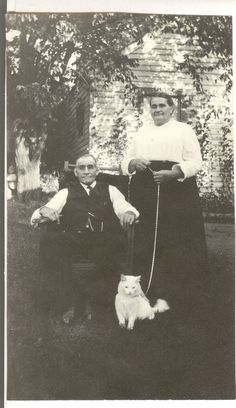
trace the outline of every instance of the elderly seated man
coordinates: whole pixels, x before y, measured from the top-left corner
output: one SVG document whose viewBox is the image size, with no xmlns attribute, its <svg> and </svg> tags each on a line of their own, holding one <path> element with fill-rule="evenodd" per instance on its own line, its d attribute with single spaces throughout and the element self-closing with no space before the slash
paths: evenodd
<svg viewBox="0 0 236 408">
<path fill-rule="evenodd" d="M 97 166 L 95 158 L 89 153 L 77 159 L 74 172 L 77 179 L 75 184 L 61 190 L 45 205 L 34 212 L 31 218 L 31 224 L 37 226 L 45 221 L 52 221 L 47 229 L 43 231 L 40 243 L 40 280 L 37 297 L 40 316 L 48 319 L 51 310 L 58 306 L 63 319 L 67 324 L 74 316 L 75 306 L 82 295 L 79 291 L 79 283 L 72 272 L 72 263 L 74 259 L 88 258 L 96 264 L 96 273 L 89 285 L 95 286 L 97 279 L 108 279 L 110 275 L 119 272 L 117 261 L 125 247 L 125 234 L 119 232 L 119 228 L 122 232 L 121 226 L 125 230 L 138 218 L 139 213 L 132 205 L 127 202 L 124 196 L 116 187 L 96 180 Z"/>
</svg>

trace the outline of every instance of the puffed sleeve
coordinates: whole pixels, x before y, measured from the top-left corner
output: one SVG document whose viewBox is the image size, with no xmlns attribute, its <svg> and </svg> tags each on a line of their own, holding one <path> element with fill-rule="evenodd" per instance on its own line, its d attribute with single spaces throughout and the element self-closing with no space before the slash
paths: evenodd
<svg viewBox="0 0 236 408">
<path fill-rule="evenodd" d="M 183 147 L 182 160 L 179 165 L 184 175 L 184 179 L 178 180 L 180 181 L 190 177 L 194 176 L 201 170 L 202 166 L 202 159 L 200 147 L 197 137 L 194 132 L 190 125 L 184 124 L 183 135 L 184 133 L 183 140 Z"/>
</svg>

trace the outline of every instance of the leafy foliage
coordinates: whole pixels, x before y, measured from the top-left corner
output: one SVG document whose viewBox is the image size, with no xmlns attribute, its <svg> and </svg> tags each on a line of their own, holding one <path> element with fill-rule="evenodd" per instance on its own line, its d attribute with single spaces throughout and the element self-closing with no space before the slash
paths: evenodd
<svg viewBox="0 0 236 408">
<path fill-rule="evenodd" d="M 13 134 L 16 140 L 16 145 L 21 143 L 23 141 L 25 147 L 28 152 L 30 161 L 40 159 L 41 151 L 44 147 L 47 135 L 46 132 L 46 127 L 41 127 L 37 129 L 35 124 L 32 125 L 29 121 L 20 119 L 16 119 L 14 123 Z"/>
<path fill-rule="evenodd" d="M 81 76 L 88 79 L 99 80 L 103 79 L 105 85 L 117 80 L 125 83 L 126 87 L 132 86 L 134 75 L 131 68 L 139 62 L 130 59 L 122 53 L 123 49 L 132 42 L 141 43 L 144 35 L 149 33 L 155 36 L 159 31 L 184 35 L 188 40 L 186 44 L 194 47 L 199 46 L 198 55 L 202 57 L 210 54 L 220 56 L 215 65 L 224 69 L 222 73 L 222 80 L 226 80 L 232 65 L 231 55 L 232 51 L 232 22 L 230 17 L 225 16 L 184 16 L 111 13 L 87 13 L 82 14 L 37 14 L 9 14 L 7 23 L 8 39 L 7 49 L 9 89 L 10 96 L 14 95 L 16 88 L 18 88 L 16 99 L 21 101 L 28 98 L 28 106 L 32 106 L 33 111 L 45 117 L 62 99 Z M 199 83 L 198 64 L 186 54 L 184 63 L 178 65 L 181 70 L 186 69 L 192 76 L 196 76 Z M 13 116 L 22 115 L 22 111 Z M 199 70 L 204 70 L 203 64 Z M 32 101 L 36 104 L 33 108 Z M 214 69 L 213 65 L 209 69 Z"/>
<path fill-rule="evenodd" d="M 203 168 L 198 177 L 198 186 L 203 187 L 208 186 L 208 191 L 202 194 L 202 200 L 204 208 L 208 211 L 218 210 L 220 212 L 233 212 L 234 194 L 234 157 L 232 136 L 231 132 L 232 124 L 232 113 L 229 106 L 218 106 L 207 104 L 195 119 L 194 126 L 197 135 L 198 135 L 202 153 L 203 161 Z M 211 131 L 211 127 L 216 122 L 221 123 L 218 146 L 213 144 L 210 135 Z M 212 170 L 217 166 L 220 170 L 221 181 L 222 185 L 216 188 L 212 174 Z"/>
<path fill-rule="evenodd" d="M 102 81 L 104 88 L 115 81 L 122 83 L 124 88 L 124 101 L 135 104 L 137 100 L 137 90 L 134 82 L 135 76 L 132 70 L 138 63 L 136 59 L 131 59 L 123 52 L 124 48 L 134 42 L 141 44 L 144 36 L 148 34 L 154 38 L 162 33 L 171 33 L 185 37 L 185 44 L 192 53 L 186 51 L 176 64 L 176 70 L 186 73 L 192 77 L 197 93 L 203 93 L 207 101 L 209 96 L 204 88 L 203 80 L 216 69 L 220 72 L 217 80 L 225 84 L 225 94 L 230 93 L 232 86 L 232 18 L 228 16 L 186 16 L 119 13 L 84 13 L 82 14 L 9 14 L 7 22 L 7 62 L 8 94 L 8 113 L 9 129 L 14 129 L 10 134 L 14 148 L 18 128 L 21 127 L 21 134 L 29 151 L 29 160 L 40 160 L 47 139 L 54 139 L 50 129 L 55 129 L 57 108 L 70 92 L 73 86 L 81 79 L 94 86 Z M 117 110 L 109 140 L 101 143 L 110 143 L 111 154 L 115 154 L 121 150 L 126 139 L 126 118 L 123 112 Z M 221 161 L 221 170 L 224 174 L 224 179 L 231 190 L 232 166 L 231 142 L 229 138 L 229 128 L 231 119 L 225 117 L 221 141 L 225 159 Z M 201 138 L 202 150 L 206 160 L 215 153 L 210 151 L 209 134 L 209 125 L 213 112 L 210 106 L 205 106 L 196 122 L 197 132 Z"/>
</svg>

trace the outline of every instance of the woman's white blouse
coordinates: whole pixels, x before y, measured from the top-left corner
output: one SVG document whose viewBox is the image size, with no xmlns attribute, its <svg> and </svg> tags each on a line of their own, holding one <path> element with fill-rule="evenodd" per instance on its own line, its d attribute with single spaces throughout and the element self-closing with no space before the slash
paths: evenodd
<svg viewBox="0 0 236 408">
<path fill-rule="evenodd" d="M 191 126 L 181 122 L 172 119 L 160 127 L 153 124 L 144 126 L 138 130 L 133 139 L 121 166 L 124 174 L 129 174 L 128 169 L 129 162 L 133 159 L 142 158 L 148 160 L 173 161 L 178 163 L 184 175 L 184 178 L 188 178 L 196 175 L 201 170 L 202 164 L 202 160 L 199 142 Z"/>
</svg>

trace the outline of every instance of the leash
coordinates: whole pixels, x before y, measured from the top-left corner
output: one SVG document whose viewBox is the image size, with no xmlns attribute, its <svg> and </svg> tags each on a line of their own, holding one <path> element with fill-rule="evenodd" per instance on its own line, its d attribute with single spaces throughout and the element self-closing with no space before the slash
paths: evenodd
<svg viewBox="0 0 236 408">
<path fill-rule="evenodd" d="M 128 229 L 127 232 L 128 247 L 127 256 L 127 266 L 129 274 L 132 275 L 133 273 L 133 264 L 134 246 L 134 225 L 136 224 L 131 224 Z M 129 175 L 128 184 L 128 195 L 127 200 L 130 204 L 131 201 L 130 192 L 131 185 L 132 175 Z"/>
<path fill-rule="evenodd" d="M 154 239 L 153 248 L 152 261 L 150 275 L 148 285 L 145 294 L 145 296 L 148 292 L 149 291 L 153 276 L 154 266 L 155 266 L 157 239 L 158 224 L 159 214 L 160 196 L 160 183 L 158 183 L 157 186 L 157 190 L 156 209 L 155 225 L 154 232 Z"/>
<path fill-rule="evenodd" d="M 154 269 L 156 257 L 156 251 L 158 224 L 159 217 L 160 195 L 160 183 L 157 183 L 156 188 L 156 215 L 155 220 L 154 237 L 153 250 L 152 257 L 152 261 L 149 280 L 145 295 L 147 294 L 150 288 L 153 276 Z M 134 224 L 133 224 L 129 227 L 127 236 L 128 240 L 128 251 L 127 258 L 128 270 L 131 275 L 132 275 L 133 268 L 133 264 L 134 242 Z M 133 175 L 129 176 L 128 185 L 128 202 L 130 202 L 130 190 L 131 184 L 132 176 Z M 149 169 L 153 174 L 153 172 L 149 167 Z"/>
</svg>

